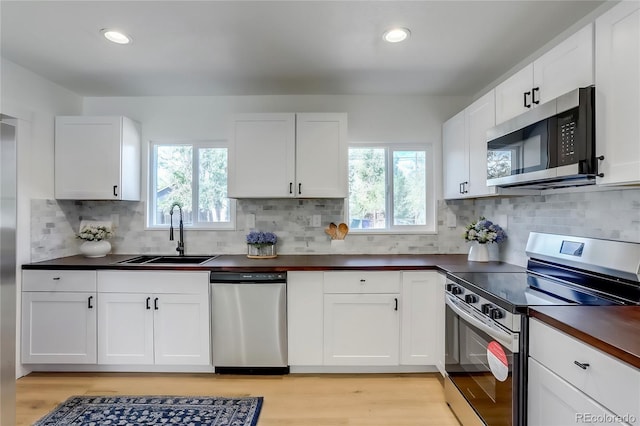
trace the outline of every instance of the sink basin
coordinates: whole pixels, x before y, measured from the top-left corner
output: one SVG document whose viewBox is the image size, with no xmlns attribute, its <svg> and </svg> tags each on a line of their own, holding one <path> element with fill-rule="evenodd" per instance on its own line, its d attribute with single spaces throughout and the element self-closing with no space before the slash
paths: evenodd
<svg viewBox="0 0 640 426">
<path fill-rule="evenodd" d="M 210 256 L 161 256 L 143 255 L 137 257 L 119 262 L 121 264 L 137 264 L 139 265 L 156 264 L 199 265 L 217 257 L 216 255 Z"/>
</svg>

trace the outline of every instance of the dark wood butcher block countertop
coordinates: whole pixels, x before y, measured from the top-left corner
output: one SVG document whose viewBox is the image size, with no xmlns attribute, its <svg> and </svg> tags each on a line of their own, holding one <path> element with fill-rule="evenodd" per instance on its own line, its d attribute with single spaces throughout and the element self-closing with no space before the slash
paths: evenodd
<svg viewBox="0 0 640 426">
<path fill-rule="evenodd" d="M 529 309 L 530 315 L 539 320 L 631 365 L 640 368 L 640 338 L 638 334 L 640 327 L 640 306 L 538 306 Z"/>
<path fill-rule="evenodd" d="M 468 262 L 466 254 L 382 255 L 353 255 L 349 254 L 313 255 L 281 255 L 273 259 L 251 259 L 243 255 L 221 255 L 203 264 L 197 265 L 138 265 L 117 263 L 138 256 L 117 254 L 98 258 L 87 258 L 81 255 L 72 256 L 22 265 L 22 269 L 55 269 L 78 270 L 109 269 L 132 270 L 196 270 L 241 272 L 239 271 L 266 272 L 300 271 L 353 270 L 438 270 L 448 272 L 524 272 L 525 268 L 501 262 Z"/>
</svg>

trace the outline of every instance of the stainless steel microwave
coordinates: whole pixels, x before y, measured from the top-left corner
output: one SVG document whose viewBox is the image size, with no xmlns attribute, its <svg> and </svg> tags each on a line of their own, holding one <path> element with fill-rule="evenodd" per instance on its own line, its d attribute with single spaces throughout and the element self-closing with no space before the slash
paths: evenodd
<svg viewBox="0 0 640 426">
<path fill-rule="evenodd" d="M 525 187 L 535 189 L 543 189 L 594 184 L 597 171 L 597 160 L 595 156 L 595 88 L 591 86 L 577 89 L 541 105 L 487 131 L 487 185 L 505 187 Z"/>
</svg>

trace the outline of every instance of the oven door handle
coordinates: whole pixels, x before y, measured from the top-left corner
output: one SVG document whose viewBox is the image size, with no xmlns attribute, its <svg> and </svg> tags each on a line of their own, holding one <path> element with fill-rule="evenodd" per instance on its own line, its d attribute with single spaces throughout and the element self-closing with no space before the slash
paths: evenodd
<svg viewBox="0 0 640 426">
<path fill-rule="evenodd" d="M 512 334 L 505 331 L 499 330 L 484 323 L 459 307 L 455 302 L 451 300 L 452 296 L 446 295 L 445 298 L 446 305 L 454 311 L 457 315 L 470 324 L 484 332 L 509 349 L 513 353 L 519 352 L 518 343 L 518 338 L 517 334 Z"/>
</svg>

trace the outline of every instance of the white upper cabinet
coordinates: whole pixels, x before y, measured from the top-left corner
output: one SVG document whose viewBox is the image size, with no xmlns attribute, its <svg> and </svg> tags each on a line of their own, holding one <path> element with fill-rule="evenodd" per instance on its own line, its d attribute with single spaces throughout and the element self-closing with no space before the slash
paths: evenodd
<svg viewBox="0 0 640 426">
<path fill-rule="evenodd" d="M 296 114 L 296 175 L 297 189 L 296 196 L 309 197 L 346 198 L 348 194 L 347 125 L 347 114 L 325 113 L 306 113 L 304 114 Z"/>
<path fill-rule="evenodd" d="M 55 122 L 55 198 L 60 199 L 93 200 L 140 200 L 140 147 L 141 133 L 139 124 L 126 117 L 118 116 L 58 116 Z"/>
<path fill-rule="evenodd" d="M 473 197 L 492 195 L 497 191 L 495 186 L 487 187 L 487 142 L 486 133 L 488 129 L 495 126 L 495 92 L 492 90 L 465 109 L 465 137 L 468 145 L 469 159 L 469 182 L 466 189 L 468 191 L 466 195 Z"/>
<path fill-rule="evenodd" d="M 293 197 L 293 186 L 295 182 L 295 114 L 242 114 L 234 116 L 231 125 L 229 155 L 228 186 L 228 196 L 234 198 L 255 197 Z"/>
<path fill-rule="evenodd" d="M 229 160 L 229 196 L 233 198 L 287 198 L 291 197 L 312 198 L 345 198 L 348 194 L 347 169 L 347 115 L 340 113 L 312 113 L 302 114 L 285 113 L 281 114 L 236 114 L 231 121 Z"/>
<path fill-rule="evenodd" d="M 452 199 L 464 197 L 464 185 L 469 181 L 469 160 L 468 145 L 465 139 L 465 112 L 464 110 L 447 120 L 443 125 L 443 195 L 445 199 Z"/>
<path fill-rule="evenodd" d="M 524 68 L 496 87 L 496 125 L 503 122 L 574 89 L 594 84 L 593 24 L 589 24 L 550 50 L 538 59 Z"/>
<path fill-rule="evenodd" d="M 487 150 L 486 131 L 495 125 L 495 95 L 493 90 L 477 100 L 463 111 L 443 124 L 443 173 L 444 199 L 452 199 L 493 195 L 497 193 L 496 187 L 487 187 L 486 183 L 487 167 Z"/>
<path fill-rule="evenodd" d="M 640 6 L 639 2 L 629 1 L 620 3 L 599 17 L 596 22 L 596 155 L 605 157 L 599 162 L 598 171 L 604 175 L 597 178 L 597 183 L 603 185 L 628 184 L 640 184 Z"/>
</svg>

